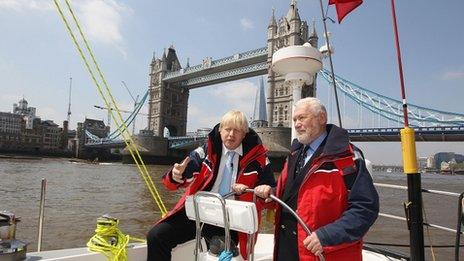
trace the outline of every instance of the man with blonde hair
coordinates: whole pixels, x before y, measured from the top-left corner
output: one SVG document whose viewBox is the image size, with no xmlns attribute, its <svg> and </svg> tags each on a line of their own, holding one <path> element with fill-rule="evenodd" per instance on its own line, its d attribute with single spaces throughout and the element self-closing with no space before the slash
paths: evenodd
<svg viewBox="0 0 464 261">
<path fill-rule="evenodd" d="M 266 155 L 266 150 L 256 132 L 249 128 L 245 115 L 239 111 L 233 110 L 226 113 L 209 134 L 206 144 L 193 151 L 180 163 L 176 163 L 163 177 L 163 183 L 170 190 L 176 190 L 180 188 L 186 188 L 185 192 L 174 208 L 150 230 L 147 236 L 148 252 L 147 260 L 159 261 L 171 260 L 171 251 L 177 245 L 195 238 L 195 222 L 188 219 L 186 215 L 184 205 L 186 196 L 194 194 L 199 191 L 210 191 L 225 195 L 234 191 L 238 200 L 253 201 L 250 193 L 241 194 L 248 188 L 253 188 L 258 185 L 264 185 L 275 186 L 275 180 Z M 205 224 L 202 231 L 203 235 L 208 243 L 215 236 L 224 234 L 225 229 Z M 234 242 L 240 241 L 240 254 L 246 258 L 246 235 L 241 233 L 231 233 Z"/>
</svg>

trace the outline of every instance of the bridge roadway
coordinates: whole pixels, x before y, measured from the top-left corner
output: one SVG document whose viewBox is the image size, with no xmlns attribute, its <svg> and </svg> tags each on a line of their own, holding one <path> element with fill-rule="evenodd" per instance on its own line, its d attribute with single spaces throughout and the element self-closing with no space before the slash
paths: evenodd
<svg viewBox="0 0 464 261">
<path fill-rule="evenodd" d="M 267 74 L 268 70 L 267 57 L 267 47 L 257 49 L 235 54 L 231 56 L 215 60 L 207 60 L 208 58 L 201 64 L 176 71 L 166 73 L 162 80 L 167 83 L 173 83 L 178 82 L 182 87 L 191 89 L 245 78 Z"/>
<path fill-rule="evenodd" d="M 124 148 L 126 147 L 126 143 L 122 140 L 116 140 L 106 141 L 100 140 L 102 141 L 93 141 L 87 142 L 84 146 L 88 148 L 104 149 L 117 148 Z"/>
<path fill-rule="evenodd" d="M 453 142 L 464 141 L 464 126 L 449 126 L 447 127 L 420 127 L 414 128 L 415 130 L 416 141 L 425 142 Z M 356 142 L 400 142 L 400 132 L 401 128 L 366 128 L 364 129 L 348 129 L 348 131 L 351 141 Z M 203 143 L 207 136 L 205 134 L 204 136 L 174 137 L 169 138 L 169 149 L 193 149 Z"/>
<path fill-rule="evenodd" d="M 451 142 L 464 141 L 464 126 L 444 126 L 442 127 L 414 127 L 416 141 L 425 142 Z M 400 132 L 401 128 L 367 128 L 365 129 L 348 129 L 348 131 L 351 141 L 360 142 L 393 142 L 400 141 Z"/>
<path fill-rule="evenodd" d="M 415 133 L 416 141 L 421 142 L 455 142 L 464 141 L 464 126 L 445 126 L 441 127 L 414 127 Z M 348 129 L 348 131 L 351 141 L 356 142 L 400 142 L 400 132 L 401 128 L 365 128 L 363 129 Z M 192 149 L 204 143 L 207 135 L 202 135 L 198 136 L 172 137 L 168 137 L 169 145 L 169 149 L 180 150 L 185 150 Z M 85 147 L 102 148 L 121 148 L 126 146 L 122 140 L 117 141 L 113 141 L 109 143 L 99 142 L 86 144 Z"/>
</svg>

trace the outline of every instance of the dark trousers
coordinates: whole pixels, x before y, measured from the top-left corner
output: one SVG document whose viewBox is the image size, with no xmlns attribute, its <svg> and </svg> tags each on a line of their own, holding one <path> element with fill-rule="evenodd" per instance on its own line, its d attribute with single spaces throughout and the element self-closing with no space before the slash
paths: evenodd
<svg viewBox="0 0 464 261">
<path fill-rule="evenodd" d="M 277 251 L 275 259 L 277 261 L 284 261 L 299 260 L 298 247 L 298 240 L 296 231 L 297 229 L 297 223 L 294 218 L 290 213 L 285 210 L 283 210 L 281 214 L 281 221 L 279 225 L 277 233 L 278 233 Z"/>
<path fill-rule="evenodd" d="M 171 260 L 171 251 L 178 245 L 194 239 L 196 234 L 195 225 L 195 221 L 189 220 L 183 209 L 166 220 L 154 226 L 149 232 L 147 236 L 147 261 L 167 261 Z M 202 230 L 202 235 L 208 243 L 211 238 L 216 235 L 224 235 L 224 229 L 219 227 L 205 224 Z M 232 240 L 237 243 L 237 233 L 231 233 Z"/>
</svg>

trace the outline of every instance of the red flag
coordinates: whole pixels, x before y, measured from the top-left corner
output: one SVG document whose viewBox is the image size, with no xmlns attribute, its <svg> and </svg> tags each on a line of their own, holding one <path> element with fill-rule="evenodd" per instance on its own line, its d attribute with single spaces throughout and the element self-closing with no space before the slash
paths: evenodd
<svg viewBox="0 0 464 261">
<path fill-rule="evenodd" d="M 361 5 L 363 1 L 361 0 L 329 0 L 329 5 L 333 5 L 334 3 L 336 10 L 339 24 L 341 22 L 345 16 L 360 5 Z"/>
</svg>

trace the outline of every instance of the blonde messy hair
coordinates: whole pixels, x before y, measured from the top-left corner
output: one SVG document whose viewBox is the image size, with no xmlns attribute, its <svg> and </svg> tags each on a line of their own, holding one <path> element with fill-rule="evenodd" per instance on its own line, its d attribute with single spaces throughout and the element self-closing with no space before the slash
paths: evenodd
<svg viewBox="0 0 464 261">
<path fill-rule="evenodd" d="M 230 127 L 238 129 L 239 129 L 247 133 L 249 132 L 248 122 L 243 112 L 236 110 L 232 110 L 228 112 L 222 117 L 220 124 L 219 129 L 220 132 L 223 128 Z"/>
</svg>

